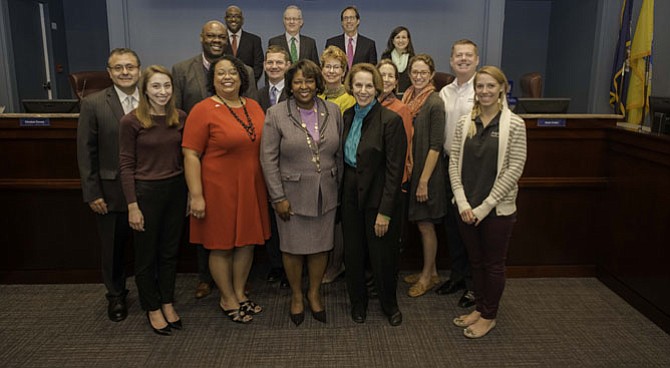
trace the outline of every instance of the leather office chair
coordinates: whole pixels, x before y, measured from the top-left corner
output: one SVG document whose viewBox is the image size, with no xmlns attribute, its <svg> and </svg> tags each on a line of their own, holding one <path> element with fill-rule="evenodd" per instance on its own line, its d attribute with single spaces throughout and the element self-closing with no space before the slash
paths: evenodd
<svg viewBox="0 0 670 368">
<path fill-rule="evenodd" d="M 542 91 L 543 83 L 541 74 L 537 72 L 532 72 L 524 74 L 520 77 L 520 84 L 522 95 L 522 97 L 537 98 L 542 97 Z"/>
<path fill-rule="evenodd" d="M 89 95 L 113 85 L 113 83 L 107 71 L 81 71 L 83 72 L 70 73 L 69 78 L 70 84 L 78 99 L 80 100 Z"/>
<path fill-rule="evenodd" d="M 436 88 L 437 93 L 438 92 L 445 86 L 451 83 L 455 78 L 455 76 L 451 74 L 444 72 L 440 72 L 436 71 L 433 80 L 433 82 Z"/>
</svg>

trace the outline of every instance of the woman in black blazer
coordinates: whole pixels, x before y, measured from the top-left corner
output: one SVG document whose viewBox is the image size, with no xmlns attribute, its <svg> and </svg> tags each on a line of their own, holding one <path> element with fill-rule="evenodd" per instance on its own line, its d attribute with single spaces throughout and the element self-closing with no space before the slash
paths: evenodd
<svg viewBox="0 0 670 368">
<path fill-rule="evenodd" d="M 365 260 L 369 258 L 382 309 L 392 326 L 400 326 L 402 319 L 396 296 L 400 222 L 400 193 L 407 142 L 402 120 L 399 115 L 384 107 L 377 101 L 377 97 L 383 90 L 383 83 L 380 74 L 372 64 L 361 63 L 354 65 L 346 78 L 345 89 L 356 98 L 356 105 L 344 112 L 343 148 L 345 164 L 341 206 L 345 248 L 345 262 L 347 289 L 352 307 L 351 315 L 354 322 L 363 323 L 366 318 L 368 298 L 365 276 Z"/>
</svg>

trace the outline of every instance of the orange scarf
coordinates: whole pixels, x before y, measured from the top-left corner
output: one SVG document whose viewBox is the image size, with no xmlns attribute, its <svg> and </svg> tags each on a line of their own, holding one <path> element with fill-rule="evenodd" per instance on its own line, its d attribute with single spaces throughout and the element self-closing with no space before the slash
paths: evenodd
<svg viewBox="0 0 670 368">
<path fill-rule="evenodd" d="M 415 118 L 421 108 L 428 98 L 435 90 L 434 85 L 430 84 L 423 88 L 419 93 L 415 95 L 415 87 L 411 86 L 405 91 L 401 101 L 407 105 L 411 113 L 413 118 Z"/>
</svg>

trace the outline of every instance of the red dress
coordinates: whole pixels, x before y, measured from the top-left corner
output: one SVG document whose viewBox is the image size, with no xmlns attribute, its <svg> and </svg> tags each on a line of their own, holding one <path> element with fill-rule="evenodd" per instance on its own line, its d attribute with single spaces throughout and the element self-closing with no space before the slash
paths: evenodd
<svg viewBox="0 0 670 368">
<path fill-rule="evenodd" d="M 252 142 L 246 131 L 230 112 L 227 107 L 208 97 L 193 107 L 186 120 L 183 137 L 182 147 L 194 150 L 201 153 L 201 175 L 203 194 L 205 201 L 205 217 L 201 219 L 190 218 L 190 242 L 196 244 L 203 244 L 205 248 L 225 250 L 252 244 L 263 244 L 270 235 L 268 205 L 266 188 L 259 160 L 261 135 L 264 122 L 264 112 L 255 100 L 246 99 L 246 107 L 255 129 L 256 139 Z M 246 125 L 247 120 L 243 107 L 231 108 Z"/>
</svg>

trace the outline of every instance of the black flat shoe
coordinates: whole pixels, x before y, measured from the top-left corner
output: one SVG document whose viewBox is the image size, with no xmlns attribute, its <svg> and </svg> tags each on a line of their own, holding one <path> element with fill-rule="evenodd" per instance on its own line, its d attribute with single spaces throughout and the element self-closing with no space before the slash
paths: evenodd
<svg viewBox="0 0 670 368">
<path fill-rule="evenodd" d="M 152 328 L 153 332 L 159 335 L 166 336 L 172 335 L 171 334 L 171 330 L 169 322 L 166 327 L 158 329 L 158 328 L 153 327 L 149 314 L 147 311 L 146 316 L 151 328 Z"/>
<path fill-rule="evenodd" d="M 467 308 L 471 307 L 475 305 L 475 299 L 474 292 L 472 291 L 466 290 L 460 299 L 458 303 L 458 306 L 462 308 Z"/>
<path fill-rule="evenodd" d="M 167 321 L 168 324 L 170 328 L 180 330 L 182 330 L 183 327 L 181 319 L 178 320 L 173 322 Z"/>
<path fill-rule="evenodd" d="M 388 320 L 391 326 L 399 326 L 402 322 L 402 315 L 400 311 L 398 311 L 388 317 Z"/>
<path fill-rule="evenodd" d="M 356 323 L 364 323 L 366 319 L 366 315 L 364 312 L 352 311 L 351 316 L 352 320 Z"/>
<path fill-rule="evenodd" d="M 297 314 L 290 313 L 290 318 L 293 323 L 297 326 L 299 326 L 304 320 L 305 315 L 304 311 Z"/>
<path fill-rule="evenodd" d="M 437 294 L 442 295 L 452 294 L 457 292 L 457 291 L 465 289 L 466 286 L 464 281 L 463 280 L 454 283 L 451 279 L 449 279 L 439 287 L 436 291 Z"/>
<path fill-rule="evenodd" d="M 109 297 L 108 310 L 107 308 L 108 317 L 111 321 L 115 322 L 119 322 L 127 318 L 127 308 L 125 298 L 125 296 L 120 296 L 118 297 Z"/>
</svg>

